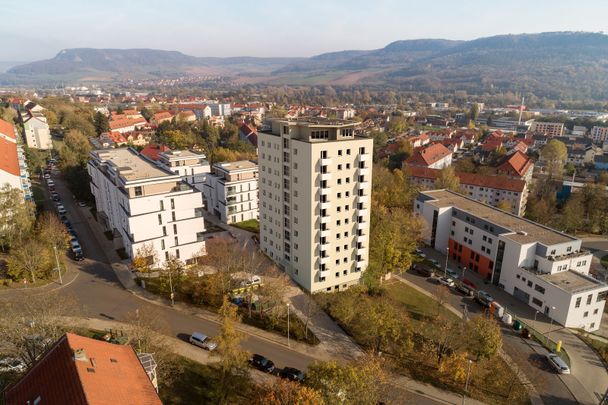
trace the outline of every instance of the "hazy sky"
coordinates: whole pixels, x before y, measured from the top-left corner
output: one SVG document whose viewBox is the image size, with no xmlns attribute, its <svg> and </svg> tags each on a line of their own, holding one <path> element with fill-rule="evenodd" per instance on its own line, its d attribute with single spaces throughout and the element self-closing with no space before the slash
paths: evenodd
<svg viewBox="0 0 608 405">
<path fill-rule="evenodd" d="M 325 52 L 349 49 L 375 49 L 399 39 L 432 38 L 467 39 L 500 34 L 551 31 L 601 31 L 607 27 L 608 0 L 509 0 L 433 0 L 429 1 L 391 0 L 166 0 L 99 0 L 44 0 L 14 1 L 0 0 L 0 61 L 23 61 L 51 58 L 61 49 L 79 47 L 110 48 L 148 48 L 176 50 L 195 56 L 309 56 Z"/>
</svg>

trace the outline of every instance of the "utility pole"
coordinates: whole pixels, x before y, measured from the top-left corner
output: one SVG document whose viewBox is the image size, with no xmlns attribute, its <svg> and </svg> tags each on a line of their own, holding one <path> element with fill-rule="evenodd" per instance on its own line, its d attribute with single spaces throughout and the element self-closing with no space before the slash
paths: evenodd
<svg viewBox="0 0 608 405">
<path fill-rule="evenodd" d="M 55 259 L 58 273 L 59 277 L 59 282 L 61 285 L 63 284 L 62 279 L 61 269 L 60 264 L 58 258 L 56 245 L 53 245 Z"/>
<path fill-rule="evenodd" d="M 449 247 L 447 247 L 446 250 L 446 257 L 444 269 L 444 277 L 447 277 L 447 270 L 449 255 Z"/>
<path fill-rule="evenodd" d="M 287 303 L 287 335 L 288 347 L 290 347 L 290 303 Z"/>
</svg>

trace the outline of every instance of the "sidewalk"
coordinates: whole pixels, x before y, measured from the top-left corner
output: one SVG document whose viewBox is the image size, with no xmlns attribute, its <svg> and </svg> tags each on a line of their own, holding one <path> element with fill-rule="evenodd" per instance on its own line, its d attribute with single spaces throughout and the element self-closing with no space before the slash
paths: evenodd
<svg viewBox="0 0 608 405">
<path fill-rule="evenodd" d="M 535 322 L 535 310 L 498 287 L 490 284 L 485 284 L 484 280 L 475 273 L 467 270 L 465 277 L 471 280 L 491 295 L 509 312 L 517 316 L 543 334 L 555 341 L 562 341 L 562 346 L 570 356 L 572 375 L 562 379 L 577 401 L 583 404 L 598 404 L 605 393 L 608 386 L 608 373 L 602 360 L 593 349 L 588 346 L 571 330 L 556 323 L 551 324 L 550 318 L 541 313 L 537 314 Z M 439 259 L 441 264 L 445 259 L 445 255 L 427 248 L 425 252 L 430 257 Z M 449 263 L 453 268 L 458 268 L 458 264 L 450 259 Z"/>
</svg>

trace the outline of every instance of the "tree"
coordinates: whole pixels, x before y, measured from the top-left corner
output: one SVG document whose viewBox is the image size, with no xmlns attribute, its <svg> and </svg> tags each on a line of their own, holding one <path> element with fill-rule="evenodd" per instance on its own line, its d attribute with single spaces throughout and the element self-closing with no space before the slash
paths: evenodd
<svg viewBox="0 0 608 405">
<path fill-rule="evenodd" d="M 23 295 L 7 301 L 0 301 L 0 352 L 5 355 L 18 358 L 24 362 L 29 368 L 35 363 L 37 359 L 67 331 L 66 321 L 63 317 L 70 316 L 76 311 L 78 306 L 72 298 L 63 294 L 55 292 L 45 293 L 46 294 Z"/>
<path fill-rule="evenodd" d="M 545 170 L 548 174 L 550 179 L 560 179 L 562 176 L 564 171 L 564 167 L 567 157 L 567 149 L 564 143 L 555 139 L 551 139 L 541 150 L 541 158 L 545 164 Z"/>
<path fill-rule="evenodd" d="M 512 207 L 511 203 L 507 200 L 501 200 L 497 205 L 496 207 L 501 210 L 508 212 L 510 212 L 512 211 Z"/>
<path fill-rule="evenodd" d="M 480 111 L 479 104 L 477 103 L 473 103 L 470 110 L 469 115 L 470 120 L 474 122 L 477 120 Z"/>
<path fill-rule="evenodd" d="M 326 403 L 330 404 L 341 403 L 357 405 L 375 404 L 379 402 L 386 387 L 386 376 L 379 358 L 371 355 L 366 355 L 354 362 L 344 364 L 340 364 L 334 361 L 312 363 L 308 370 L 305 385 L 318 391 Z"/>
<path fill-rule="evenodd" d="M 440 189 L 447 189 L 453 191 L 460 192 L 460 180 L 452 166 L 448 166 L 441 169 L 438 177 L 435 182 L 435 188 Z"/>
<path fill-rule="evenodd" d="M 29 233 L 33 225 L 35 218 L 35 208 L 33 203 L 29 201 L 24 201 L 23 193 L 19 189 L 11 187 L 9 184 L 5 184 L 0 190 L 0 241 L 3 251 L 6 247 L 10 248 L 24 239 Z"/>
<path fill-rule="evenodd" d="M 489 359 L 496 355 L 502 348 L 502 336 L 500 328 L 495 318 L 489 316 L 477 315 L 471 318 L 467 324 L 466 328 L 466 339 L 468 346 L 470 352 L 477 356 L 477 360 L 484 358 Z"/>
<path fill-rule="evenodd" d="M 608 185 L 608 171 L 604 170 L 603 170 L 599 172 L 597 179 L 597 183 L 600 184 L 604 185 Z"/>
<path fill-rule="evenodd" d="M 583 197 L 581 193 L 574 193 L 567 200 L 562 211 L 562 218 L 561 223 L 562 227 L 565 231 L 574 233 L 583 227 L 585 213 L 583 203 Z"/>
<path fill-rule="evenodd" d="M 243 335 L 235 328 L 239 321 L 238 308 L 230 302 L 226 296 L 224 296 L 223 303 L 219 311 L 220 325 L 220 332 L 217 338 L 217 350 L 221 357 L 219 364 L 221 373 L 219 382 L 221 395 L 221 403 L 224 404 L 230 403 L 229 399 L 238 392 L 239 388 L 237 383 L 240 378 L 247 375 L 247 365 L 248 353 L 241 349 L 240 344 Z"/>
<path fill-rule="evenodd" d="M 20 280 L 29 277 L 31 282 L 35 284 L 37 277 L 49 275 L 52 262 L 47 250 L 38 240 L 30 239 L 19 245 L 12 248 L 11 253 L 7 260 L 8 274 L 14 280 Z"/>
<path fill-rule="evenodd" d="M 68 248 L 70 237 L 65 227 L 55 214 L 47 212 L 43 212 L 36 222 L 36 234 L 38 241 L 48 246 L 52 251 L 52 247 L 55 246 L 59 252 Z"/>
<path fill-rule="evenodd" d="M 269 405 L 324 405 L 325 403 L 319 392 L 309 387 L 304 386 L 298 383 L 282 379 L 279 379 L 271 383 L 263 384 L 259 389 L 257 403 Z"/>
<path fill-rule="evenodd" d="M 150 272 L 155 264 L 158 260 L 157 254 L 152 243 L 146 243 L 137 249 L 136 254 L 132 261 L 133 268 L 142 273 L 146 273 Z"/>
<path fill-rule="evenodd" d="M 98 111 L 94 116 L 93 123 L 94 123 L 95 131 L 99 136 L 101 133 L 108 132 L 110 129 L 109 121 L 107 116 L 101 112 Z"/>
</svg>

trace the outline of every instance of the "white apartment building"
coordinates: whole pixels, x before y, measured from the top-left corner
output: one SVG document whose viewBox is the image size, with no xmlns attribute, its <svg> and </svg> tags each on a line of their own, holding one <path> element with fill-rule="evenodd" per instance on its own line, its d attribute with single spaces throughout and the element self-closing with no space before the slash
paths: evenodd
<svg viewBox="0 0 608 405">
<path fill-rule="evenodd" d="M 98 220 L 115 235 L 115 242 L 121 243 L 131 258 L 137 255 L 140 249 L 151 246 L 155 252 L 156 265 L 162 265 L 171 255 L 188 264 L 205 252 L 202 193 L 183 181 L 180 175 L 160 167 L 143 158 L 133 149 L 116 149 L 91 151 L 88 166 L 88 171 L 91 177 L 91 190 L 95 198 Z"/>
<path fill-rule="evenodd" d="M 0 188 L 7 184 L 14 188 L 24 191 L 24 194 L 29 194 L 29 177 L 26 170 L 25 163 L 22 159 L 23 155 L 18 144 L 17 134 L 12 124 L 1 119 L 0 120 Z M 27 188 L 23 186 L 27 183 Z"/>
<path fill-rule="evenodd" d="M 415 201 L 415 211 L 428 225 L 423 237 L 427 244 L 442 253 L 449 252 L 450 257 L 469 269 L 473 270 L 536 310 L 543 313 L 564 326 L 594 331 L 599 328 L 608 291 L 608 286 L 590 276 L 589 271 L 592 260 L 592 254 L 581 249 L 581 240 L 525 219 L 512 215 L 459 194 L 445 190 L 421 192 Z"/>
<path fill-rule="evenodd" d="M 219 218 L 223 222 L 229 224 L 236 223 L 252 219 L 258 219 L 258 166 L 255 161 L 245 161 L 218 163 L 213 165 L 211 173 L 206 176 L 206 181 L 203 189 L 208 211 Z"/>
<path fill-rule="evenodd" d="M 53 148 L 49 125 L 48 126 L 46 118 L 41 112 L 35 111 L 23 111 L 21 114 L 21 118 L 23 125 L 26 144 L 30 148 L 47 150 Z"/>
<path fill-rule="evenodd" d="M 606 127 L 594 126 L 591 131 L 590 136 L 594 143 L 602 143 L 608 140 L 608 127 Z"/>
<path fill-rule="evenodd" d="M 533 121 L 530 128 L 532 132 L 545 134 L 546 136 L 553 137 L 558 136 L 562 136 L 564 132 L 564 124 L 556 122 L 541 122 Z"/>
<path fill-rule="evenodd" d="M 215 103 L 208 103 L 207 105 L 209 106 L 211 113 L 212 116 L 227 116 L 231 115 L 232 111 L 230 103 L 221 103 L 217 102 Z"/>
<path fill-rule="evenodd" d="M 368 265 L 370 209 L 373 139 L 354 136 L 356 122 L 315 118 L 302 118 L 291 120 L 273 120 L 271 130 L 260 132 L 258 144 L 260 172 L 260 248 L 305 289 L 312 292 L 343 290 L 358 282 Z"/>
<path fill-rule="evenodd" d="M 182 179 L 199 191 L 203 192 L 207 175 L 211 172 L 209 163 L 204 154 L 188 150 L 167 150 L 159 154 L 159 158 L 157 164 L 166 169 L 180 175 Z"/>
</svg>

